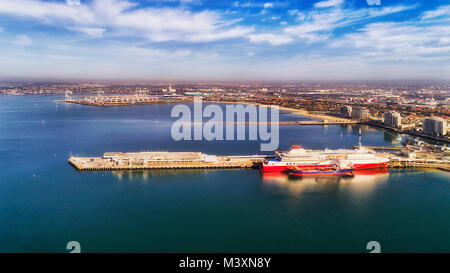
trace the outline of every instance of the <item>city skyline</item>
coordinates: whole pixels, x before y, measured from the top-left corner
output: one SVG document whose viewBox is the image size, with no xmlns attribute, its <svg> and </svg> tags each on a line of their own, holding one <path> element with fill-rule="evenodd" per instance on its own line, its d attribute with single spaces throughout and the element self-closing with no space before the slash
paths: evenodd
<svg viewBox="0 0 450 273">
<path fill-rule="evenodd" d="M 366 0 L 289 1 L 243 1 L 167 0 L 163 1 L 93 0 L 62 0 L 58 1 L 26 0 L 8 1 L 0 0 L 0 64 L 5 68 L 0 71 L 0 78 L 99 79 L 163 79 L 170 77 L 176 80 L 354 80 L 377 79 L 449 79 L 450 71 L 450 18 L 450 5 L 445 5 L 445 1 L 394 1 L 382 0 L 380 5 L 369 5 Z"/>
</svg>

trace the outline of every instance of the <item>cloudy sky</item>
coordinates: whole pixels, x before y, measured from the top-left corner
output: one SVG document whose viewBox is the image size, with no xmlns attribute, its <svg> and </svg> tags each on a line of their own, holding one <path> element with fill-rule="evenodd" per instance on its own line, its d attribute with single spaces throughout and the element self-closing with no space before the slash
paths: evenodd
<svg viewBox="0 0 450 273">
<path fill-rule="evenodd" d="M 220 0 L 0 0 L 0 78 L 58 78 L 153 79 L 234 80 L 389 79 L 450 79 L 450 0 L 379 0 L 354 0 L 227 1 Z"/>
</svg>

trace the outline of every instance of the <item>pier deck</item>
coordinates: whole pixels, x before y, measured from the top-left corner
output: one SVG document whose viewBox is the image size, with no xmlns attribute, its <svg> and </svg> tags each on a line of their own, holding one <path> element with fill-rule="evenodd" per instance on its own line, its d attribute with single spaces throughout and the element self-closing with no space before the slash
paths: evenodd
<svg viewBox="0 0 450 273">
<path fill-rule="evenodd" d="M 140 170 L 163 169 L 205 169 L 218 168 L 222 169 L 229 168 L 255 168 L 257 163 L 265 157 L 259 156 L 250 156 L 222 157 L 218 157 L 217 160 L 207 161 L 199 159 L 194 159 L 190 161 L 176 160 L 167 161 L 161 160 L 141 160 L 137 159 L 132 162 L 115 161 L 108 158 L 96 157 L 75 157 L 73 156 L 69 158 L 69 163 L 78 170 L 100 171 L 101 170 Z"/>
<path fill-rule="evenodd" d="M 402 151 L 406 149 L 406 147 L 400 146 L 365 146 L 365 147 L 373 150 L 382 151 Z M 359 146 L 354 146 L 354 148 L 358 147 Z"/>
<path fill-rule="evenodd" d="M 186 102 L 187 101 L 182 99 L 150 100 L 128 100 L 124 101 L 116 100 L 103 100 L 99 101 L 93 100 L 81 100 L 67 99 L 60 102 L 62 102 L 78 104 L 92 106 L 106 107 L 109 106 L 127 106 L 138 105 L 153 104 L 174 103 Z"/>
<path fill-rule="evenodd" d="M 450 171 L 450 161 L 437 159 L 417 158 L 392 157 L 390 162 L 389 167 L 394 168 L 428 168 L 437 169 L 445 171 Z"/>
</svg>

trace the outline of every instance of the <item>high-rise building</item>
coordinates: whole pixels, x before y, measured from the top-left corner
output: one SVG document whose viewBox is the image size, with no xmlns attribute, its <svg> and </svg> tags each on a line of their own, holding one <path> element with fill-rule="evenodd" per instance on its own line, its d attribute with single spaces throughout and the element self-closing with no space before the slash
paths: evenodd
<svg viewBox="0 0 450 273">
<path fill-rule="evenodd" d="M 340 109 L 340 115 L 344 117 L 351 117 L 352 109 L 352 107 L 350 106 L 344 105 L 346 106 L 341 106 Z"/>
<path fill-rule="evenodd" d="M 389 111 L 384 114 L 384 123 L 385 125 L 397 128 L 400 128 L 401 124 L 401 115 L 396 111 Z"/>
<path fill-rule="evenodd" d="M 356 107 L 358 108 L 353 108 L 351 113 L 352 119 L 365 121 L 368 120 L 369 116 L 369 110 L 366 108 L 360 107 Z"/>
<path fill-rule="evenodd" d="M 432 117 L 428 118 L 425 118 L 422 123 L 423 128 L 423 132 L 426 134 L 438 136 L 443 136 L 447 135 L 447 123 L 444 119 L 436 117 Z"/>
</svg>

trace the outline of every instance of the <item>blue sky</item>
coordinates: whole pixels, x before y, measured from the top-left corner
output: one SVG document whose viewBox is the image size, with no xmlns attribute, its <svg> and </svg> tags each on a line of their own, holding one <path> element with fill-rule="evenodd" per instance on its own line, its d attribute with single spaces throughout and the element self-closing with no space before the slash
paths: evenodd
<svg viewBox="0 0 450 273">
<path fill-rule="evenodd" d="M 204 80 L 298 80 L 405 79 L 450 79 L 450 1 L 436 0 L 421 1 L 415 0 L 381 0 L 378 6 L 375 0 L 316 0 L 276 1 L 174 0 L 0 0 L 0 77 L 41 78 L 163 79 Z"/>
</svg>

